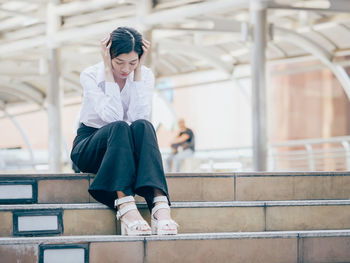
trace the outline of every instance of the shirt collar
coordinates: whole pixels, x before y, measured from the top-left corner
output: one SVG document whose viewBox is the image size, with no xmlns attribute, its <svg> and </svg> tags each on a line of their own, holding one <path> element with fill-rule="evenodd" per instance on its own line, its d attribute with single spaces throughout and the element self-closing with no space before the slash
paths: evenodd
<svg viewBox="0 0 350 263">
<path fill-rule="evenodd" d="M 99 66 L 98 64 L 97 77 L 97 82 L 99 86 L 100 84 L 105 82 L 105 67 L 103 62 L 100 62 Z M 129 82 L 133 80 L 134 72 L 131 72 L 127 78 L 127 82 Z"/>
</svg>

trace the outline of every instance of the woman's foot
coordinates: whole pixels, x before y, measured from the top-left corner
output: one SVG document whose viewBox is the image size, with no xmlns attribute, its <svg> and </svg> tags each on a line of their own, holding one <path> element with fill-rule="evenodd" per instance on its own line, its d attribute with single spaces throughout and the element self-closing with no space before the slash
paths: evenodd
<svg viewBox="0 0 350 263">
<path fill-rule="evenodd" d="M 120 218 L 127 221 L 128 222 L 133 222 L 139 220 L 144 220 L 139 211 L 137 210 L 131 210 L 127 212 Z M 140 224 L 136 226 L 136 229 L 142 231 L 150 231 L 151 229 L 149 225 L 147 224 Z M 124 203 L 118 206 L 118 210 L 120 210 L 124 207 L 130 204 L 135 204 L 135 202 L 126 202 L 128 203 Z"/>
<path fill-rule="evenodd" d="M 117 217 L 117 220 L 120 220 L 121 232 L 122 235 L 141 236 L 146 235 L 150 235 L 152 232 L 150 227 L 146 221 L 142 217 L 139 212 L 135 203 L 135 200 L 133 196 L 125 196 L 115 200 L 115 205 L 118 209 L 116 217 Z"/>
<path fill-rule="evenodd" d="M 170 208 L 168 204 L 168 200 L 166 196 L 155 196 L 153 200 L 154 206 L 152 210 L 151 220 L 152 222 L 152 234 L 163 235 L 176 235 L 178 231 L 177 232 L 178 225 L 175 221 L 171 219 L 170 212 Z"/>
<path fill-rule="evenodd" d="M 162 208 L 160 209 L 154 213 L 154 218 L 158 220 L 172 220 L 171 216 L 170 209 Z M 178 227 L 174 224 L 168 224 L 164 226 L 165 231 L 166 230 L 176 230 L 177 228 Z M 162 203 L 167 204 L 169 203 L 167 202 L 154 202 L 155 206 Z"/>
</svg>

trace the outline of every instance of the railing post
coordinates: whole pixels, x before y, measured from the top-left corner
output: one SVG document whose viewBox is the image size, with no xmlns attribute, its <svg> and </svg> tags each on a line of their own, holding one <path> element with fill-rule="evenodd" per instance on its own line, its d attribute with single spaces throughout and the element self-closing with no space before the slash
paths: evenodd
<svg viewBox="0 0 350 263">
<path fill-rule="evenodd" d="M 210 172 L 214 172 L 214 161 L 211 157 L 209 161 Z"/>
<path fill-rule="evenodd" d="M 307 151 L 308 158 L 308 162 L 310 171 L 315 171 L 316 169 L 315 170 L 315 165 L 314 161 L 313 152 L 311 144 L 306 144 L 305 147 Z"/>
<path fill-rule="evenodd" d="M 349 170 L 350 170 L 350 145 L 348 141 L 342 141 L 342 144 L 345 149 L 346 166 L 346 169 Z"/>
<path fill-rule="evenodd" d="M 274 171 L 277 167 L 277 158 L 276 149 L 272 148 L 274 147 L 269 147 L 268 152 L 268 170 L 270 171 Z"/>
</svg>

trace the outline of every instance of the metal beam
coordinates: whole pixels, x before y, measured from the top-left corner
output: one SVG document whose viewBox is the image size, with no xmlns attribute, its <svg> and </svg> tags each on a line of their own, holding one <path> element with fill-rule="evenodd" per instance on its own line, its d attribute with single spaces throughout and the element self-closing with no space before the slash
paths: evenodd
<svg viewBox="0 0 350 263">
<path fill-rule="evenodd" d="M 317 58 L 329 68 L 340 82 L 348 98 L 350 99 L 350 79 L 343 67 L 333 62 L 333 54 L 328 51 L 318 44 L 300 34 L 297 33 L 291 30 L 285 29 L 286 28 L 275 27 L 275 31 L 277 35 L 275 37 L 280 39 L 284 41 L 288 41 L 301 48 L 307 51 Z"/>
<path fill-rule="evenodd" d="M 249 3 L 249 0 L 238 0 L 234 1 L 230 0 L 219 0 L 215 1 L 211 1 L 190 5 L 183 6 L 176 8 L 154 12 L 143 17 L 135 17 L 119 19 L 94 24 L 86 26 L 61 30 L 57 31 L 56 33 L 51 35 L 49 40 L 57 46 L 66 41 L 73 42 L 71 41 L 77 40 L 81 41 L 82 38 L 90 37 L 94 35 L 102 35 L 112 31 L 116 25 L 123 26 L 133 25 L 143 28 L 150 28 L 154 25 L 157 25 L 165 23 L 177 22 L 184 18 L 191 17 L 223 10 L 234 7 L 247 7 Z M 45 45 L 46 43 L 46 37 L 42 36 L 17 41 L 13 43 L 4 44 L 0 45 L 0 56 L 4 54 L 9 54 L 9 53 Z M 66 15 L 60 8 L 56 9 L 55 14 Z M 101 4 L 101 1 L 93 1 L 97 2 Z"/>
<path fill-rule="evenodd" d="M 346 13 L 350 12 L 350 8 L 349 1 L 347 0 L 328 0 L 328 3 L 327 1 L 323 1 L 323 5 L 321 1 L 319 6 L 315 6 L 315 7 L 310 6 L 310 3 L 307 3 L 308 1 L 304 1 L 305 6 L 285 5 L 277 4 L 273 2 L 269 3 L 268 8 L 275 9 L 280 9 L 301 10 L 307 11 L 326 12 L 337 12 Z M 289 2 L 294 3 L 294 0 Z"/>
<path fill-rule="evenodd" d="M 157 61 L 158 67 L 156 68 L 162 68 L 164 71 L 164 69 L 172 74 L 176 74 L 178 72 L 178 68 L 170 63 L 168 59 L 160 58 Z"/>
<path fill-rule="evenodd" d="M 38 75 L 39 71 L 37 67 L 38 66 L 33 63 L 13 63 L 13 61 L 9 63 L 0 63 L 0 77 L 3 76 L 7 77 L 10 76 L 16 76 L 17 79 L 19 76 L 32 75 Z"/>
<path fill-rule="evenodd" d="M 192 57 L 196 59 L 200 58 L 205 60 L 209 62 L 214 68 L 220 69 L 227 73 L 231 76 L 233 69 L 233 65 L 229 63 L 222 62 L 219 58 L 220 56 L 216 53 L 210 47 L 206 47 L 194 45 L 186 44 L 178 42 L 167 40 L 157 42 L 159 46 L 162 51 L 168 50 L 170 52 L 175 52 L 179 54 L 185 54 Z"/>
<path fill-rule="evenodd" d="M 138 4 L 138 0 L 106 0 L 102 1 L 98 0 L 92 0 L 83 2 L 79 1 L 76 1 L 68 3 L 61 4 L 56 6 L 56 8 L 54 11 L 57 16 L 73 16 L 79 14 L 90 12 L 92 12 L 110 7 L 123 4 L 124 3 Z"/>
<path fill-rule="evenodd" d="M 192 71 L 196 70 L 196 66 L 192 65 L 194 64 L 184 56 L 176 53 L 172 53 L 170 57 L 169 55 L 167 59 L 168 60 L 173 64 L 177 65 L 179 70 L 177 71 L 181 72 L 185 72 Z"/>
<path fill-rule="evenodd" d="M 155 7 L 155 9 L 160 9 L 173 8 L 177 6 L 180 6 L 193 3 L 196 2 L 200 2 L 203 0 L 173 0 L 171 1 L 163 1 L 165 2 L 156 1 L 158 2 Z"/>
<path fill-rule="evenodd" d="M 39 36 L 30 38 L 27 39 L 19 40 L 13 43 L 14 42 L 2 44 L 0 46 L 0 57 L 5 57 L 10 55 L 11 53 L 38 47 L 40 46 L 44 46 L 46 43 L 46 36 Z"/>
<path fill-rule="evenodd" d="M 20 98 L 26 101 L 34 102 L 34 103 L 39 105 L 43 105 L 44 101 L 44 95 L 37 89 L 33 86 L 26 83 L 8 83 L 0 85 L 0 91 L 8 93 Z"/>
<path fill-rule="evenodd" d="M 108 20 L 115 20 L 116 18 L 123 17 L 131 16 L 135 15 L 135 6 L 116 6 L 118 7 L 101 10 L 95 10 L 94 12 L 81 14 L 82 15 L 77 15 L 65 18 L 63 28 L 69 28 L 78 26 L 87 25 L 91 24 L 92 20 L 95 23 Z"/>
<path fill-rule="evenodd" d="M 17 29 L 16 31 L 6 32 L 2 33 L 2 41 L 8 41 L 19 40 L 24 38 L 31 37 L 39 35 L 45 34 L 45 25 L 43 24 L 37 24 L 39 25 L 35 25 L 23 28 L 24 29 Z"/>
</svg>

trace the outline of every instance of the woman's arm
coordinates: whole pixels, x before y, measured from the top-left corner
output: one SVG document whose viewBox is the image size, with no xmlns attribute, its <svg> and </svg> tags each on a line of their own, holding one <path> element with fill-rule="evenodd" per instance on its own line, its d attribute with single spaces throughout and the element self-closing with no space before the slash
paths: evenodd
<svg viewBox="0 0 350 263">
<path fill-rule="evenodd" d="M 151 110 L 153 93 L 154 87 L 154 76 L 151 70 L 145 68 L 143 71 L 142 81 L 133 81 L 130 91 L 130 101 L 127 113 L 128 119 L 132 122 L 139 119 L 149 119 L 150 114 Z"/>
<path fill-rule="evenodd" d="M 82 72 L 80 76 L 80 82 L 83 87 L 84 95 L 84 101 L 87 105 L 91 105 L 102 120 L 109 123 L 115 121 L 119 120 L 123 120 L 123 110 L 120 95 L 120 89 L 117 83 L 115 83 L 112 71 L 112 66 L 111 62 L 110 49 L 112 43 L 110 40 L 110 34 L 107 37 L 101 40 L 101 47 L 100 49 L 103 60 L 105 71 L 105 92 L 103 92 L 96 81 L 96 75 L 88 72 Z"/>
<path fill-rule="evenodd" d="M 134 81 L 138 82 L 142 80 L 142 66 L 144 63 L 146 59 L 146 57 L 150 48 L 150 42 L 144 39 L 142 40 L 143 46 L 142 45 L 143 53 L 135 70 L 134 71 Z"/>
<path fill-rule="evenodd" d="M 118 84 L 114 82 L 105 82 L 105 92 L 97 85 L 95 77 L 87 72 L 82 72 L 80 76 L 80 82 L 83 87 L 83 93 L 84 103 L 94 108 L 94 110 L 103 121 L 108 123 L 119 120 L 123 120 L 123 110 L 120 95 L 120 90 Z"/>
<path fill-rule="evenodd" d="M 152 101 L 154 86 L 154 75 L 150 69 L 142 68 L 149 50 L 150 48 L 150 42 L 144 39 L 143 40 L 143 53 L 139 61 L 138 65 L 134 71 L 134 80 L 132 84 L 130 95 L 130 100 L 129 107 L 127 113 L 128 119 L 132 122 L 138 119 L 148 119 L 151 111 Z"/>
</svg>

